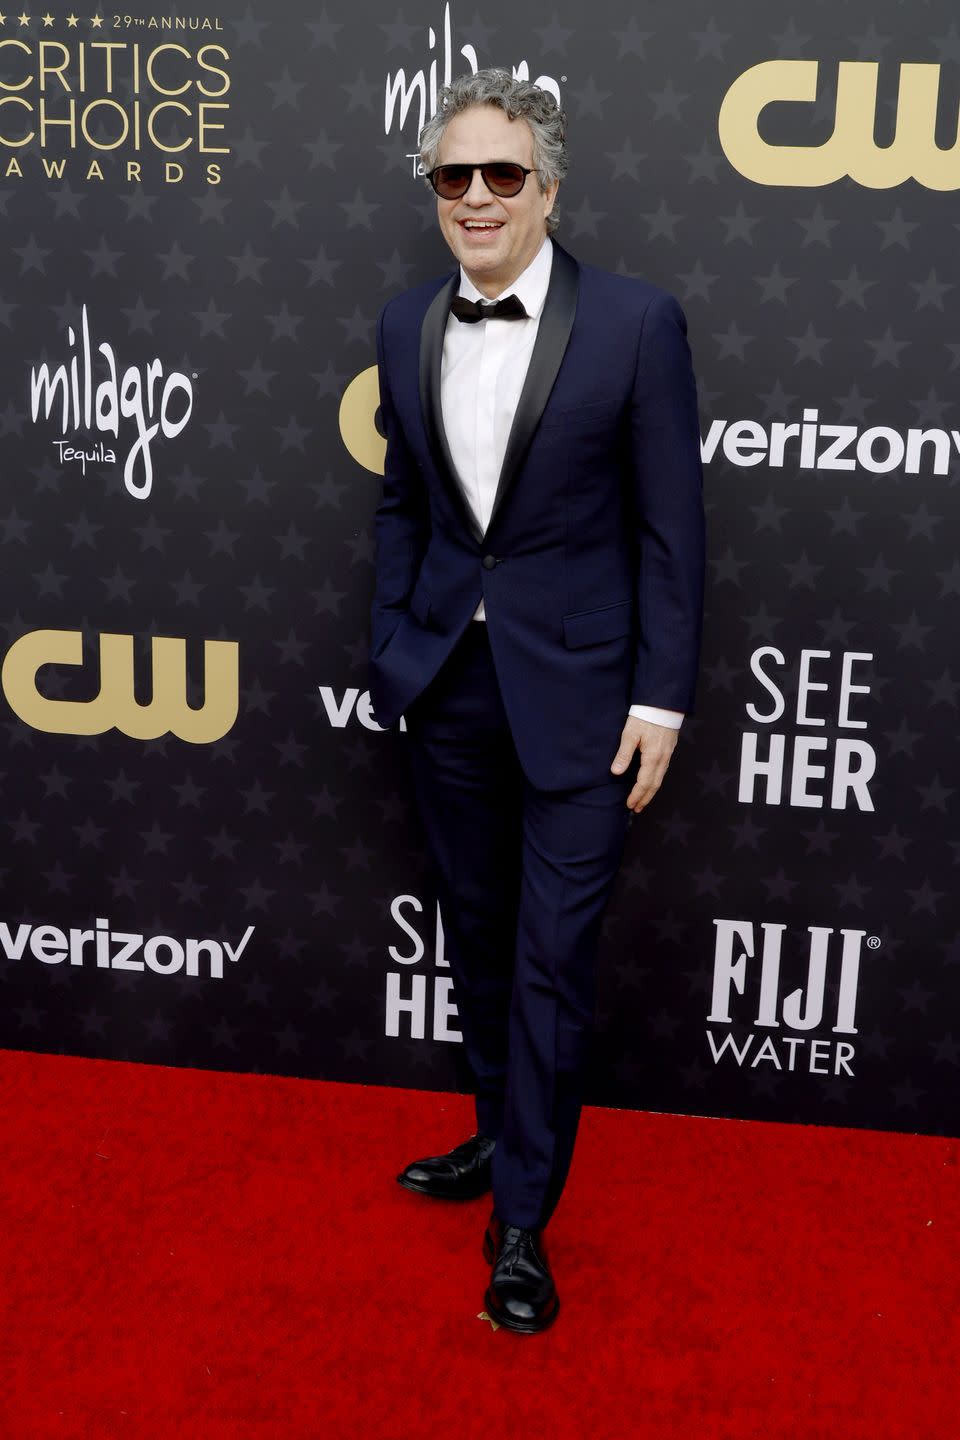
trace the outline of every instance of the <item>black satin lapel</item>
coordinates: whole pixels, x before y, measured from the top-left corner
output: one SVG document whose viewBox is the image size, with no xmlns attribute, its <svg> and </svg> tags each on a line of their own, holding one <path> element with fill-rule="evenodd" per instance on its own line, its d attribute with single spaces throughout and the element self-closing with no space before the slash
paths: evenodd
<svg viewBox="0 0 960 1440">
<path fill-rule="evenodd" d="M 488 528 L 492 525 L 499 509 L 523 462 L 559 371 L 570 336 L 576 309 L 579 279 L 577 262 L 554 241 L 554 253 L 548 290 L 530 362 L 509 435 Z"/>
<path fill-rule="evenodd" d="M 460 273 L 456 272 L 434 297 L 425 315 L 421 329 L 419 357 L 419 382 L 421 407 L 431 453 L 438 457 L 438 468 L 460 507 L 464 519 L 475 538 L 480 539 L 483 533 L 465 499 L 453 462 L 442 418 L 441 389 L 441 367 L 444 337 L 451 302 L 457 288 Z"/>
</svg>

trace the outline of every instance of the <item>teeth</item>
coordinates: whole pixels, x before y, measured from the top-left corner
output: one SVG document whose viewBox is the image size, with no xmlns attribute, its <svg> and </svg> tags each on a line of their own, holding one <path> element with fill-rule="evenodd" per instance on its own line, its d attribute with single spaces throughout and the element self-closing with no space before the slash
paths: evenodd
<svg viewBox="0 0 960 1440">
<path fill-rule="evenodd" d="M 465 228 L 481 228 L 488 229 L 499 228 L 499 222 L 481 222 L 468 220 L 464 222 Z"/>
</svg>

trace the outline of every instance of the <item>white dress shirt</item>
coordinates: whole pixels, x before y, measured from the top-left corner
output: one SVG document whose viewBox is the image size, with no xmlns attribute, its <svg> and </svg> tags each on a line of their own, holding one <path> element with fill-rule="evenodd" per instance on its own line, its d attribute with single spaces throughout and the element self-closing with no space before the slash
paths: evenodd
<svg viewBox="0 0 960 1440">
<path fill-rule="evenodd" d="M 547 237 L 527 269 L 500 295 L 515 294 L 522 300 L 528 319 L 491 319 L 466 324 L 450 314 L 445 331 L 441 368 L 441 409 L 451 457 L 466 499 L 482 530 L 487 529 L 513 419 L 530 361 L 549 284 L 553 255 L 552 241 Z M 645 705 L 631 705 L 629 714 L 671 728 L 680 728 L 683 713 Z M 480 292 L 462 269 L 458 294 L 472 301 L 491 299 Z M 480 622 L 486 617 L 482 598 L 473 619 Z"/>
</svg>

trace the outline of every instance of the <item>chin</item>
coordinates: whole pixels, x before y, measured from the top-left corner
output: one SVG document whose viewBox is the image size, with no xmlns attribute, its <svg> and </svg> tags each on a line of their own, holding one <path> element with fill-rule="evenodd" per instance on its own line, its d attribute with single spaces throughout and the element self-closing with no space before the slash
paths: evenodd
<svg viewBox="0 0 960 1440">
<path fill-rule="evenodd" d="M 500 266 L 507 262 L 509 258 L 505 252 L 479 247 L 472 249 L 468 246 L 463 246 L 460 252 L 466 263 L 470 263 L 477 268 L 495 266 Z"/>
</svg>

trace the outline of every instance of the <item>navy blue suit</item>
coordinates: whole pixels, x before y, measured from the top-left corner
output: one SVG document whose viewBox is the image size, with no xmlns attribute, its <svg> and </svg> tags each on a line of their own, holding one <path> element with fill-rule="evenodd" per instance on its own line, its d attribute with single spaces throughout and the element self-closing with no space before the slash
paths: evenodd
<svg viewBox="0 0 960 1440">
<path fill-rule="evenodd" d="M 603 908 L 622 853 L 631 777 L 609 774 L 630 703 L 642 703 L 688 712 L 693 702 L 702 616 L 703 508 L 696 393 L 683 313 L 673 297 L 653 285 L 583 266 L 555 244 L 550 284 L 485 535 L 481 533 L 454 474 L 440 409 L 440 371 L 444 331 L 459 272 L 396 297 L 383 309 L 377 333 L 382 421 L 387 440 L 383 493 L 376 517 L 377 558 L 369 686 L 377 721 L 388 727 L 405 715 L 418 800 L 434 862 L 465 1046 L 477 1090 L 478 1128 L 499 1138 L 493 1161 L 495 1206 L 504 1223 L 543 1226 L 557 1203 L 572 1155 L 593 1005 L 595 952 Z M 470 622 L 482 596 L 487 624 Z"/>
</svg>

